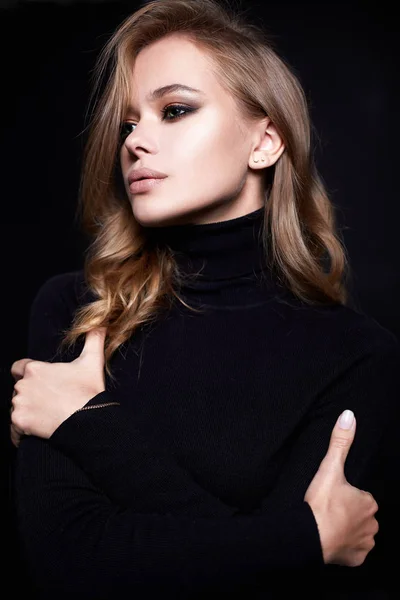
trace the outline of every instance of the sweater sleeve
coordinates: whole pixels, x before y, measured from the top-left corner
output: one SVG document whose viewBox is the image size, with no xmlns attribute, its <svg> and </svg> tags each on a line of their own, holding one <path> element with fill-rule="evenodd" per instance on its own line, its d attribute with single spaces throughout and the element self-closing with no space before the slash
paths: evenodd
<svg viewBox="0 0 400 600">
<path fill-rule="evenodd" d="M 15 477 L 18 528 L 24 552 L 34 583 L 46 598 L 82 597 L 94 599 L 119 597 L 122 593 L 155 595 L 165 589 L 179 593 L 186 591 L 188 597 L 200 589 L 210 590 L 215 586 L 231 586 L 251 583 L 254 577 L 270 570 L 283 568 L 321 568 L 320 542 L 313 513 L 306 502 L 285 512 L 278 510 L 268 515 L 257 516 L 237 515 L 234 510 L 211 498 L 209 502 L 209 513 L 217 516 L 190 516 L 178 510 L 168 514 L 139 512 L 134 508 L 119 505 L 98 488 L 74 462 L 45 441 L 32 437 L 23 441 L 20 446 Z M 185 485 L 202 500 L 202 493 L 189 478 Z M 207 515 L 207 507 L 204 503 L 203 514 Z"/>
<path fill-rule="evenodd" d="M 326 565 L 325 576 L 332 577 L 331 584 L 339 586 L 342 594 L 343 576 L 348 586 L 353 579 L 358 590 L 360 582 L 372 582 L 376 585 L 388 585 L 391 579 L 397 579 L 397 556 L 393 549 L 397 547 L 400 534 L 398 514 L 398 492 L 400 481 L 400 446 L 398 442 L 398 432 L 400 412 L 400 345 L 396 337 L 385 329 L 375 329 L 372 333 L 367 326 L 364 330 L 352 329 L 348 335 L 345 354 L 348 358 L 340 369 L 335 368 L 331 379 L 312 405 L 293 437 L 291 451 L 274 487 L 262 503 L 261 514 L 272 514 L 278 507 L 288 511 L 304 498 L 305 493 L 328 449 L 331 433 L 339 414 L 346 409 L 352 409 L 356 418 L 356 434 L 345 463 L 344 473 L 348 482 L 357 488 L 371 492 L 378 504 L 379 509 L 376 515 L 380 529 L 375 538 L 376 545 L 359 568 L 346 570 L 336 565 Z"/>
<path fill-rule="evenodd" d="M 289 508 L 303 498 L 308 487 L 328 449 L 332 430 L 339 415 L 346 409 L 352 409 L 356 418 L 356 433 L 345 463 L 344 473 L 349 483 L 361 489 L 371 491 L 369 487 L 373 480 L 376 467 L 384 456 L 389 432 L 393 430 L 393 422 L 397 422 L 400 412 L 400 387 L 399 383 L 400 361 L 400 345 L 395 336 L 383 329 L 378 335 L 368 335 L 368 331 L 360 332 L 350 331 L 347 341 L 347 358 L 339 370 L 335 365 L 332 377 L 313 403 L 294 434 L 289 455 L 274 488 L 264 501 L 264 507 L 270 509 L 274 506 Z M 399 476 L 398 470 L 390 475 L 394 481 Z"/>
<path fill-rule="evenodd" d="M 43 597 L 111 598 L 123 593 L 160 593 L 164 587 L 188 594 L 213 585 L 245 583 L 258 573 L 271 569 L 304 567 L 319 569 L 323 567 L 322 552 L 317 524 L 310 506 L 302 500 L 284 513 L 279 509 L 263 516 L 240 515 L 236 508 L 225 504 L 200 487 L 147 433 L 127 426 L 123 408 L 114 405 L 76 413 L 66 420 L 48 441 L 30 435 L 21 440 L 16 459 L 14 485 L 18 532 L 30 572 Z M 32 306 L 30 318 L 28 356 L 34 360 L 56 360 L 59 332 L 66 324 L 61 317 L 65 308 L 59 293 L 52 294 L 42 288 Z M 112 455 L 130 472 L 125 483 L 114 476 L 111 462 L 106 459 Z M 142 506 L 135 499 L 134 486 L 147 486 L 148 505 Z M 107 400 L 109 392 L 101 392 L 101 398 L 94 397 L 89 404 Z M 88 474 L 83 467 L 83 461 L 92 473 Z M 123 452 L 129 441 L 129 454 Z M 87 462 L 81 458 L 87 452 Z"/>
</svg>

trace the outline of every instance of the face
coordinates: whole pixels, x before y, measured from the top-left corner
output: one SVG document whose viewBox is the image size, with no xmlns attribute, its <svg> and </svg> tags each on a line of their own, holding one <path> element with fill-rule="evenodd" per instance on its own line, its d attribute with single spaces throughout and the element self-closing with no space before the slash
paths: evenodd
<svg viewBox="0 0 400 600">
<path fill-rule="evenodd" d="M 244 120 L 232 96 L 224 90 L 211 70 L 210 57 L 193 43 L 178 34 L 158 40 L 142 50 L 137 57 L 132 69 L 131 107 L 124 121 L 120 159 L 125 188 L 136 220 L 143 226 L 153 227 L 180 224 L 204 224 L 232 219 L 253 212 L 264 205 L 262 170 L 276 161 L 284 148 L 278 135 L 268 118 L 251 125 Z M 167 176 L 152 187 L 149 181 L 145 190 L 131 189 L 127 176 L 138 168 L 147 168 L 161 172 Z M 176 82 L 200 91 L 171 91 L 161 97 L 151 99 L 150 92 Z M 258 163 L 253 163 L 255 157 Z"/>
</svg>

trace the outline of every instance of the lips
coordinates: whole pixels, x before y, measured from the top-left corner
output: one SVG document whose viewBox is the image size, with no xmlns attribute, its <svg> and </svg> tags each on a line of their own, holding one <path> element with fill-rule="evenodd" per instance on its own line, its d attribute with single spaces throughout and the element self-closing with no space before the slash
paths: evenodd
<svg viewBox="0 0 400 600">
<path fill-rule="evenodd" d="M 146 178 L 134 181 L 129 185 L 129 189 L 131 193 L 135 195 L 140 193 L 149 192 L 158 185 L 162 184 L 166 177 L 161 178 Z"/>
<path fill-rule="evenodd" d="M 141 167 L 143 168 L 134 168 L 128 176 L 128 184 L 131 184 L 137 181 L 145 179 L 162 179 L 168 176 L 164 173 L 147 168 Z"/>
</svg>

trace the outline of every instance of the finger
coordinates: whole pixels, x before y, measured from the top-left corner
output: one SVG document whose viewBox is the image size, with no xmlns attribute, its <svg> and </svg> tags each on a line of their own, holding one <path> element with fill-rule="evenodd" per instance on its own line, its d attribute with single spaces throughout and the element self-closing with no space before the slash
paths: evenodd
<svg viewBox="0 0 400 600">
<path fill-rule="evenodd" d="M 374 499 L 373 495 L 369 492 L 365 490 L 359 490 L 361 491 L 366 495 L 370 496 L 372 500 L 373 499 L 374 501 Z"/>
<path fill-rule="evenodd" d="M 19 436 L 12 430 L 11 429 L 11 434 L 10 436 L 12 444 L 17 448 L 18 448 L 19 444 Z"/>
<path fill-rule="evenodd" d="M 17 381 L 22 378 L 24 377 L 25 368 L 28 363 L 32 361 L 32 359 L 28 358 L 23 358 L 14 362 L 11 367 L 11 374 L 14 378 Z"/>
<path fill-rule="evenodd" d="M 102 327 L 91 330 L 86 333 L 85 343 L 82 351 L 79 358 L 87 359 L 88 357 L 98 359 L 103 366 L 104 364 L 104 347 L 107 329 L 106 327 Z"/>
<path fill-rule="evenodd" d="M 364 495 L 369 497 L 370 502 L 374 512 L 375 514 L 379 509 L 379 507 L 374 497 L 370 492 L 363 490 L 361 490 Z"/>
<path fill-rule="evenodd" d="M 15 447 L 18 447 L 21 439 L 22 435 L 24 435 L 22 431 L 17 428 L 14 424 L 10 424 L 10 433 L 11 441 Z"/>
<path fill-rule="evenodd" d="M 354 414 L 351 410 L 345 410 L 339 417 L 333 429 L 327 453 L 324 459 L 325 466 L 328 466 L 340 475 L 344 476 L 344 466 L 351 446 L 354 440 L 356 428 L 356 420 Z"/>
<path fill-rule="evenodd" d="M 16 391 L 14 387 L 11 400 L 10 409 L 10 416 L 11 414 L 15 408 L 14 403 L 14 398 L 17 394 L 17 389 Z"/>
</svg>

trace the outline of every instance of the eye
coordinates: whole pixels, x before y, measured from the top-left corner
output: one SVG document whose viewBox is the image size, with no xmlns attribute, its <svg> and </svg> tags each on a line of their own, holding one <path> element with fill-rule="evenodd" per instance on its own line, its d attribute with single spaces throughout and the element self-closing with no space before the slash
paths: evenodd
<svg viewBox="0 0 400 600">
<path fill-rule="evenodd" d="M 177 119 L 179 118 L 190 112 L 193 112 L 195 109 L 177 104 L 173 105 L 170 105 L 163 109 L 162 112 L 163 116 L 163 120 L 165 120 L 167 114 L 171 111 L 176 110 L 183 111 L 183 113 L 173 116 L 172 119 L 166 119 L 169 120 Z"/>
<path fill-rule="evenodd" d="M 181 105 L 177 104 L 166 106 L 161 112 L 162 116 L 163 116 L 162 120 L 171 121 L 176 120 L 181 118 L 187 114 L 196 110 L 195 108 Z M 121 124 L 120 131 L 120 142 L 123 143 L 133 130 L 129 128 L 136 125 L 135 123 L 126 121 Z M 174 115 L 168 119 L 166 115 L 176 110 L 180 111 L 180 114 Z"/>
</svg>

